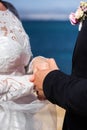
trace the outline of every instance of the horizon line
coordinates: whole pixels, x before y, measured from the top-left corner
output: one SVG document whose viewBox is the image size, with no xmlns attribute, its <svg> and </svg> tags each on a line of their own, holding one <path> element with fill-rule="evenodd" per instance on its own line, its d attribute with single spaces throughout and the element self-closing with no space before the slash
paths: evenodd
<svg viewBox="0 0 87 130">
<path fill-rule="evenodd" d="M 22 14 L 19 16 L 23 19 L 36 20 L 69 20 L 69 18 L 67 14 Z"/>
</svg>

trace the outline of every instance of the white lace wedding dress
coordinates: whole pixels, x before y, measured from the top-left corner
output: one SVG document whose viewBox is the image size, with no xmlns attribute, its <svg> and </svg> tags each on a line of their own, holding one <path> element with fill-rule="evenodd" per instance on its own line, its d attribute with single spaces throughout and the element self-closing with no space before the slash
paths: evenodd
<svg viewBox="0 0 87 130">
<path fill-rule="evenodd" d="M 29 82 L 29 77 L 30 76 L 25 73 L 25 66 L 27 66 L 32 55 L 28 37 L 24 30 L 20 21 L 8 10 L 4 11 L 0 11 L 0 130 L 55 130 L 57 129 L 56 122 L 56 107 L 47 101 L 41 101 L 37 100 L 35 93 L 34 95 L 33 87 L 33 83 Z"/>
</svg>

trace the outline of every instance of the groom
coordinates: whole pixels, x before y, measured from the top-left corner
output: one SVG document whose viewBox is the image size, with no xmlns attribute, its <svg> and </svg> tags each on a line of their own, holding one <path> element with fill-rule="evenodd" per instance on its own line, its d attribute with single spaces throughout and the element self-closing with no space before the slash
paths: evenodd
<svg viewBox="0 0 87 130">
<path fill-rule="evenodd" d="M 48 67 L 44 69 L 43 68 L 42 66 L 37 65 L 35 73 L 32 75 L 31 80 L 35 85 L 35 90 L 37 91 L 38 97 L 41 100 L 47 99 L 54 104 L 56 104 L 65 109 L 66 109 L 66 112 L 63 126 L 63 130 L 87 130 L 87 18 L 86 18 L 83 23 L 83 25 L 81 30 L 78 35 L 75 47 L 73 54 L 72 63 L 72 71 L 71 75 L 68 75 L 62 72 L 61 71 L 57 65 L 54 59 L 49 59 L 49 58 L 45 61 L 48 65 Z M 39 65 L 39 61 L 38 59 L 38 63 Z M 40 61 L 41 63 L 41 60 Z"/>
</svg>

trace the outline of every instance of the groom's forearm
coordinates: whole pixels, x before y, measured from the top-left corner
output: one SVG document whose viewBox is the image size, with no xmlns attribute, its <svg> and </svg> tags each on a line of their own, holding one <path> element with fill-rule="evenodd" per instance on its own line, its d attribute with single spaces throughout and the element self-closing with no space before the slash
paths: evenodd
<svg viewBox="0 0 87 130">
<path fill-rule="evenodd" d="M 83 115 L 86 114 L 87 114 L 87 79 L 84 79 L 71 76 L 65 74 L 58 70 L 53 70 L 55 71 L 50 72 L 46 77 L 43 84 L 43 88 L 46 98 L 53 103 L 58 105 L 62 107 L 67 110 L 67 111 L 71 109 L 76 112 Z"/>
</svg>

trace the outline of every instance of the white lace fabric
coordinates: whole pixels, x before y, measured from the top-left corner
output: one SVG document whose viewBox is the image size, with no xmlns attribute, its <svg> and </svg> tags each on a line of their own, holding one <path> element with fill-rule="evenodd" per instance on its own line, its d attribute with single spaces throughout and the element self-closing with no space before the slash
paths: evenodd
<svg viewBox="0 0 87 130">
<path fill-rule="evenodd" d="M 56 107 L 47 101 L 39 101 L 34 93 L 33 88 L 34 87 L 33 83 L 29 82 L 29 75 L 26 74 L 25 70 L 25 66 L 27 66 L 32 56 L 32 54 L 28 36 L 27 35 L 22 26 L 21 22 L 7 9 L 6 11 L 0 11 L 0 130 L 50 130 L 56 130 Z"/>
<path fill-rule="evenodd" d="M 17 17 L 12 14 L 14 13 L 12 13 L 8 10 L 4 11 L 0 11 L 0 49 L 1 47 L 0 56 L 0 73 L 2 70 L 2 73 L 5 72 L 9 73 L 10 70 L 10 74 L 12 70 L 14 72 L 19 70 L 19 68 L 21 72 L 24 73 L 24 71 L 23 67 L 24 67 L 28 64 L 29 60 L 30 59 L 32 54 L 31 51 L 29 40 L 29 39 L 23 28 L 21 22 L 16 18 Z"/>
</svg>

